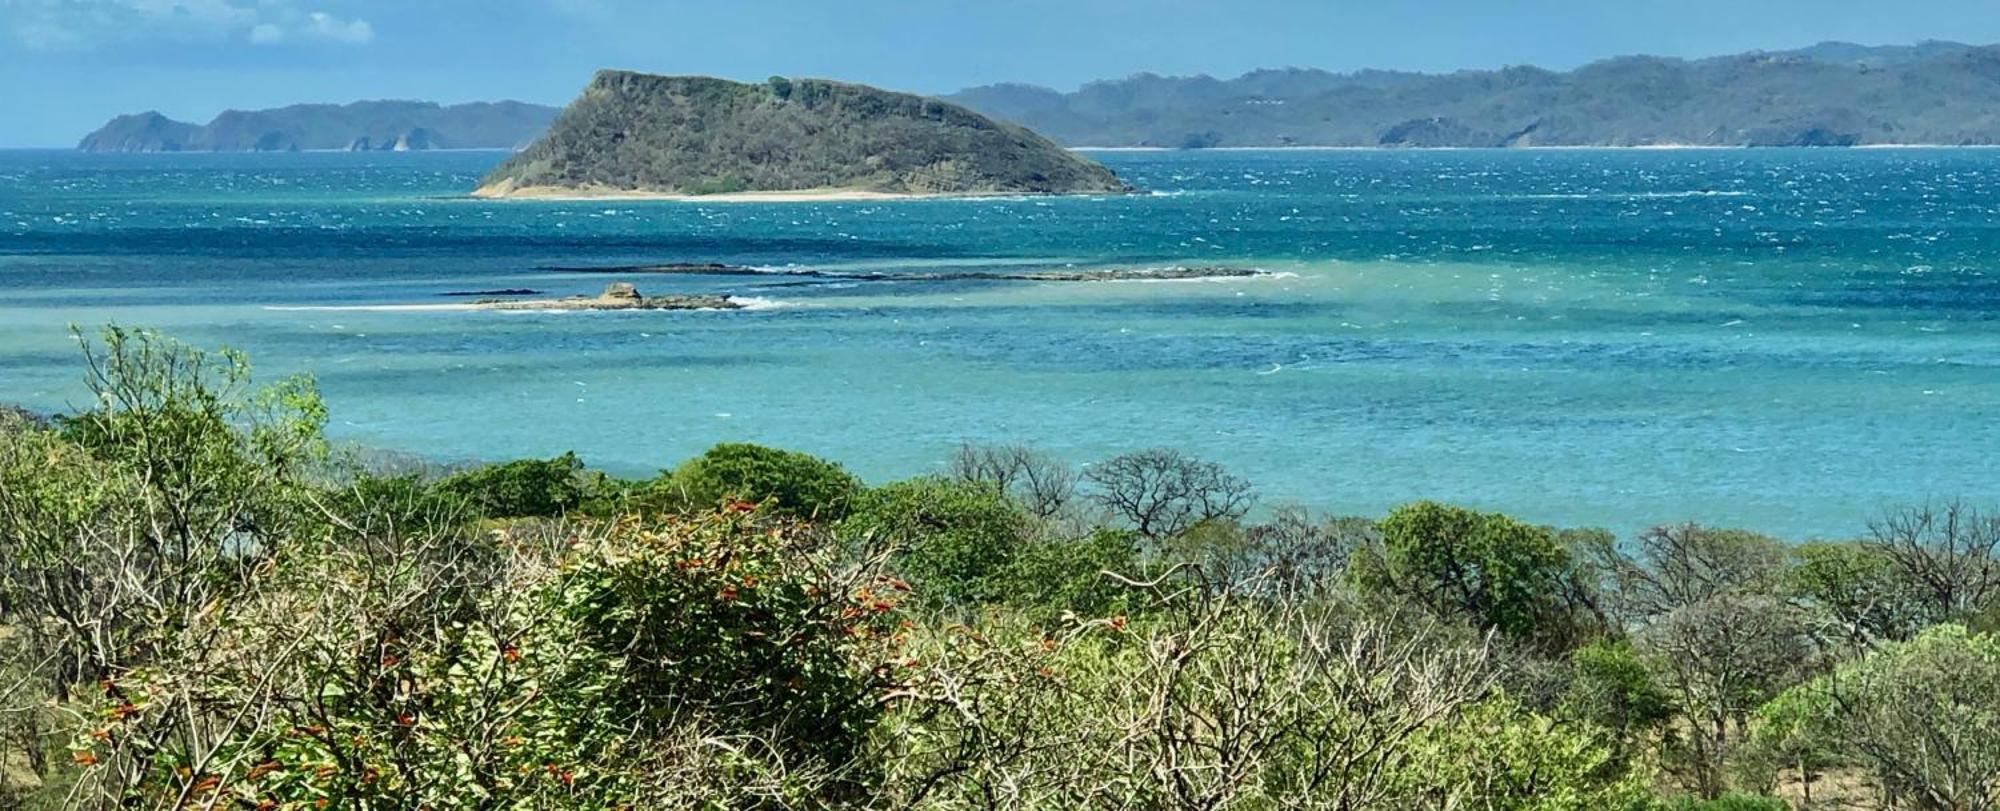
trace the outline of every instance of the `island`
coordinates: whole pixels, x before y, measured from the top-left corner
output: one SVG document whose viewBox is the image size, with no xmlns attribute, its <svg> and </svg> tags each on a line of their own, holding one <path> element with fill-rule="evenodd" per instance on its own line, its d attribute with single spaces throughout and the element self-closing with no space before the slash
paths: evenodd
<svg viewBox="0 0 2000 811">
<path fill-rule="evenodd" d="M 77 148 L 86 152 L 291 151 L 421 151 L 437 149 L 518 149 L 543 132 L 558 112 L 557 108 L 511 101 L 443 105 L 418 101 L 363 101 L 346 104 L 303 104 L 273 109 L 225 111 L 204 126 L 175 120 L 155 111 L 119 116 L 82 138 Z"/>
<path fill-rule="evenodd" d="M 578 296 L 555 299 L 485 299 L 473 303 L 476 308 L 491 310 L 538 311 L 678 310 L 728 310 L 743 309 L 743 304 L 726 295 L 678 295 L 644 296 L 630 282 L 610 283 L 599 296 Z"/>
<path fill-rule="evenodd" d="M 828 80 L 777 78 L 756 85 L 712 78 L 601 71 L 540 139 L 496 168 L 474 193 L 482 197 L 637 197 L 792 200 L 958 195 L 1122 194 L 1134 190 L 1109 170 L 1030 131 L 940 100 Z"/>
</svg>

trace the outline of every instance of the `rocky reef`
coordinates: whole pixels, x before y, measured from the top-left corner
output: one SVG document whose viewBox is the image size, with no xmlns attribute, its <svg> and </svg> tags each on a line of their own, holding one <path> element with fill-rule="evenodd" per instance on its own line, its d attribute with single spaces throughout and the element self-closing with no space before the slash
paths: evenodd
<svg viewBox="0 0 2000 811">
<path fill-rule="evenodd" d="M 1269 271 L 1255 268 L 1212 266 L 1074 270 L 996 271 L 982 270 L 923 273 L 891 273 L 810 269 L 770 269 L 715 263 L 692 262 L 598 267 L 580 266 L 547 266 L 539 269 L 550 272 L 640 274 L 703 276 L 757 276 L 850 281 L 921 282 L 981 280 L 1055 282 L 1155 281 L 1260 277 L 1271 275 Z"/>
<path fill-rule="evenodd" d="M 556 299 L 484 299 L 474 303 L 478 308 L 493 310 L 545 311 L 680 310 L 725 310 L 742 309 L 744 305 L 725 295 L 675 295 L 645 296 L 631 283 L 617 282 L 608 285 L 599 296 L 579 296 Z"/>
</svg>

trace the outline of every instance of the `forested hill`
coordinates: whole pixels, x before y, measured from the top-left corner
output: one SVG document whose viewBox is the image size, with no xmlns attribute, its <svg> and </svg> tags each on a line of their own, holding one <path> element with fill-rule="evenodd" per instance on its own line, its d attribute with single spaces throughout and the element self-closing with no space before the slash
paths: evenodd
<svg viewBox="0 0 2000 811">
<path fill-rule="evenodd" d="M 1565 72 L 1526 67 L 1438 74 L 1374 71 L 1339 74 L 1307 69 L 1261 70 L 1228 80 L 1141 74 L 1123 80 L 1095 82 L 1070 93 L 1026 85 L 992 85 L 963 91 L 948 98 L 982 112 L 1027 126 L 1067 145 L 1184 147 L 1297 145 L 1447 147 L 1535 146 L 2000 144 L 2000 47 L 1932 42 L 1879 48 L 1831 42 L 1796 51 L 1760 52 L 1696 60 L 1636 56 L 1608 59 Z"/>
<path fill-rule="evenodd" d="M 119 116 L 81 140 L 79 150 L 109 152 L 352 150 L 416 150 L 450 148 L 519 148 L 541 133 L 558 112 L 557 108 L 511 101 L 471 103 L 448 106 L 418 101 L 363 101 L 347 104 L 305 104 L 265 110 L 226 111 L 205 125 L 176 121 L 156 112 Z"/>
<path fill-rule="evenodd" d="M 1001 123 L 949 102 L 832 81 L 775 77 L 763 83 L 748 84 L 707 77 L 659 76 L 622 71 L 601 71 L 539 141 L 497 168 L 485 181 L 480 193 L 495 196 L 548 192 L 628 192 L 682 194 L 836 189 L 911 194 L 946 193 L 1085 193 L 1129 191 L 1129 187 L 1103 167 L 1018 126 Z"/>
</svg>

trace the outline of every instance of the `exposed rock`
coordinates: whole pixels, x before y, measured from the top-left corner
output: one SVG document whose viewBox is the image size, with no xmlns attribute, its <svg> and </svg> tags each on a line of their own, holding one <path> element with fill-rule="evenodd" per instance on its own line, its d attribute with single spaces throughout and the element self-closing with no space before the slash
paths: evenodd
<svg viewBox="0 0 2000 811">
<path fill-rule="evenodd" d="M 714 263 L 669 263 L 665 264 L 600 267 L 543 267 L 545 271 L 571 273 L 600 273 L 711 276 L 764 276 L 853 281 L 922 282 L 984 280 L 1007 281 L 1066 282 L 1172 280 L 1256 277 L 1270 274 L 1262 269 L 1223 266 L 1041 271 L 952 271 L 933 273 L 891 273 L 810 269 L 765 269 Z"/>
<path fill-rule="evenodd" d="M 594 297 L 580 296 L 557 299 L 523 300 L 483 300 L 475 303 L 480 308 L 498 310 L 530 310 L 577 311 L 626 310 L 719 310 L 741 309 L 744 305 L 725 295 L 684 295 L 642 296 L 632 283 L 619 282 L 608 285 L 601 295 Z"/>
</svg>

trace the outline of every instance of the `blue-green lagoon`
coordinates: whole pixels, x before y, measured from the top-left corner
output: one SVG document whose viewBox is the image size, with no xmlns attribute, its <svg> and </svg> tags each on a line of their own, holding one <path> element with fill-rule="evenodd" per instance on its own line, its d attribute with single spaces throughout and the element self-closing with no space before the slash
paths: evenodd
<svg viewBox="0 0 2000 811">
<path fill-rule="evenodd" d="M 1880 507 L 1941 496 L 1994 501 L 2000 390 L 2000 150 L 1893 150 L 1202 151 L 1097 153 L 1096 157 L 1151 193 L 1129 197 L 817 203 L 475 201 L 464 197 L 500 153 L 87 155 L 48 151 L 0 152 L 0 400 L 60 411 L 83 397 L 77 351 L 66 326 L 115 322 L 248 350 L 263 377 L 310 371 L 326 393 L 336 438 L 455 461 L 578 452 L 594 465 L 642 474 L 731 439 L 825 454 L 875 481 L 936 471 L 959 440 L 1030 443 L 1079 462 L 1163 444 L 1218 460 L 1256 483 L 1263 501 L 1368 515 L 1420 496 L 1501 509 L 1539 522 L 1632 529 L 1682 519 L 1743 526 L 1797 538 L 1856 534 Z M 759 302 L 744 312 L 467 312 L 447 292 L 531 287 L 553 296 L 593 292 L 622 279 L 649 293 L 726 292 Z M 962 271 L 1179 266 L 1254 266 L 1269 277 L 1201 281 L 1034 282 L 924 277 Z M 718 261 L 779 270 L 836 269 L 907 275 L 883 282 L 791 276 L 683 277 L 551 273 L 539 267 Z"/>
</svg>

